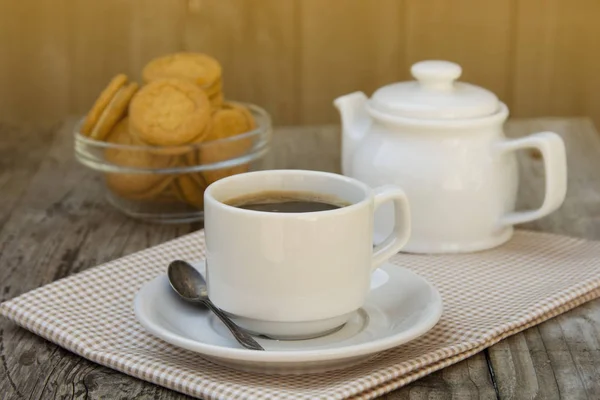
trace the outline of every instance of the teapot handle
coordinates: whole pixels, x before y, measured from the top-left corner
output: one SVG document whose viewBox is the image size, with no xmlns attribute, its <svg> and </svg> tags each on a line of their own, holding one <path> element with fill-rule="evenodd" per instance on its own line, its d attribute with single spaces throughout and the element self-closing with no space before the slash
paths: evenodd
<svg viewBox="0 0 600 400">
<path fill-rule="evenodd" d="M 519 211 L 509 213 L 501 217 L 500 222 L 503 226 L 518 224 L 532 221 L 543 217 L 558 209 L 563 202 L 566 194 L 567 182 L 567 176 L 566 155 L 564 143 L 561 137 L 557 134 L 553 132 L 539 132 L 523 138 L 508 140 L 500 144 L 501 151 L 513 151 L 523 149 L 535 149 L 539 150 L 543 157 L 545 172 L 545 197 L 541 207 L 535 210 Z"/>
</svg>

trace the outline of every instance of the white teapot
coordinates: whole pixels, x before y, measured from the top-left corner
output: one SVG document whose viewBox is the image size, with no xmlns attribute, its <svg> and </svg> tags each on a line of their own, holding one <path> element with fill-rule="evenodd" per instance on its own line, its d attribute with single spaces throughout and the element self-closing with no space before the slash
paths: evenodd
<svg viewBox="0 0 600 400">
<path fill-rule="evenodd" d="M 378 89 L 369 100 L 361 91 L 337 98 L 334 103 L 342 116 L 342 174 L 356 178 L 373 187 L 385 184 L 396 184 L 405 190 L 411 206 L 412 222 L 411 238 L 403 251 L 419 253 L 446 253 L 479 251 L 497 246 L 509 240 L 513 232 L 513 225 L 541 218 L 556 210 L 564 200 L 566 192 L 566 160 L 564 143 L 556 133 L 542 132 L 514 140 L 506 139 L 502 126 L 508 115 L 508 108 L 490 91 L 467 83 L 456 82 L 462 71 L 459 65 L 445 61 L 423 61 L 412 65 L 411 72 L 417 81 L 395 83 Z M 518 184 L 518 166 L 514 150 L 537 148 L 542 154 L 545 168 L 546 188 L 543 203 L 538 210 L 514 211 Z M 387 237 L 393 228 L 393 209 L 384 207 L 375 214 L 375 242 Z"/>
</svg>

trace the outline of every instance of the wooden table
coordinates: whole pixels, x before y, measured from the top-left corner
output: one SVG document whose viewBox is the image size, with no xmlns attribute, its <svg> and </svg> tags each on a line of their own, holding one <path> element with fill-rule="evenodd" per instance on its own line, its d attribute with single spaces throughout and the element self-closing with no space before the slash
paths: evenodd
<svg viewBox="0 0 600 400">
<path fill-rule="evenodd" d="M 70 120 L 51 129 L 41 130 L 0 124 L 0 297 L 5 300 L 68 275 L 199 229 L 201 224 L 157 225 L 141 223 L 121 215 L 105 203 L 101 190 L 100 178 L 74 161 L 71 131 L 75 120 Z M 513 399 L 527 398 L 550 399 L 600 399 L 600 300 L 596 300 L 508 339 L 460 363 L 426 377 L 385 397 L 389 399 Z M 182 399 L 187 397 L 87 361 L 18 327 L 4 319 L 0 319 L 0 399 Z M 507 124 L 508 135 L 514 137 L 541 130 L 551 130 L 563 135 L 568 152 L 569 188 L 566 202 L 558 212 L 525 228 L 600 240 L 600 137 L 588 119 L 536 119 L 512 121 Z M 265 167 L 317 169 L 339 171 L 339 127 L 283 128 L 275 132 L 272 151 L 264 163 Z M 543 167 L 538 155 L 532 152 L 523 152 L 520 157 L 522 175 L 519 206 L 533 208 L 539 204 L 543 190 Z"/>
</svg>

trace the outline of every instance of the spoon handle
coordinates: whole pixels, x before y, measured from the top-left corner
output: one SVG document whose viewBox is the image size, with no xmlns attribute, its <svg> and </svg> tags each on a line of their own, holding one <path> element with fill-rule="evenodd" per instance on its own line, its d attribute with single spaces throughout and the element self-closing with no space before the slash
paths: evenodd
<svg viewBox="0 0 600 400">
<path fill-rule="evenodd" d="M 264 351 L 264 348 L 258 343 L 254 339 L 251 335 L 244 331 L 239 327 L 222 311 L 213 304 L 211 300 L 207 299 L 202 301 L 214 314 L 218 316 L 225 325 L 230 331 L 238 342 L 244 347 L 248 349 L 255 350 L 259 350 Z"/>
</svg>

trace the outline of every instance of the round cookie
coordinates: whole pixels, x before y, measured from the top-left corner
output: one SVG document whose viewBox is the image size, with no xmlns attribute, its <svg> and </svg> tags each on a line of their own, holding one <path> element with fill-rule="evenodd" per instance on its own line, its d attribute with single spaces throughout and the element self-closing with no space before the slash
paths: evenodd
<svg viewBox="0 0 600 400">
<path fill-rule="evenodd" d="M 133 82 L 119 89 L 103 111 L 101 116 L 89 135 L 92 139 L 99 140 L 103 140 L 127 112 L 128 106 L 132 98 L 138 89 L 138 83 Z"/>
<path fill-rule="evenodd" d="M 201 164 L 200 154 L 206 138 L 209 136 L 212 129 L 212 121 L 210 118 L 204 131 L 199 135 L 197 140 L 195 140 L 187 146 L 185 148 L 185 152 L 180 154 L 183 154 L 183 159 L 186 165 L 192 166 L 196 166 Z"/>
<path fill-rule="evenodd" d="M 207 95 L 199 87 L 188 81 L 180 79 L 162 79 L 153 81 L 142 88 L 132 99 L 129 110 L 131 126 L 142 141 L 149 144 L 161 146 L 175 146 L 187 144 L 200 139 L 210 118 L 210 105 Z"/>
<path fill-rule="evenodd" d="M 212 112 L 212 128 L 210 133 L 205 140 L 215 140 L 229 137 L 248 132 L 256 128 L 256 124 L 250 112 L 244 106 L 233 103 L 225 103 L 221 108 L 217 109 Z"/>
<path fill-rule="evenodd" d="M 177 190 L 174 186 L 175 186 L 175 179 L 173 179 L 165 190 L 160 193 L 160 194 L 153 198 L 153 200 L 159 203 L 171 203 L 175 202 L 179 203 L 183 201 Z"/>
<path fill-rule="evenodd" d="M 123 74 L 119 74 L 111 80 L 106 88 L 102 91 L 85 118 L 80 132 L 88 137 L 97 123 L 105 109 L 116 94 L 127 82 L 127 76 Z"/>
<path fill-rule="evenodd" d="M 212 124 L 210 133 L 200 150 L 200 160 L 202 164 L 208 164 L 223 161 L 244 155 L 252 147 L 252 138 L 244 138 L 231 141 L 220 142 L 215 140 L 223 139 L 251 131 L 256 128 L 256 122 L 246 107 L 233 103 L 225 103 L 222 108 L 213 111 L 212 116 Z M 203 172 L 205 180 L 210 184 L 224 177 L 240 173 L 247 172 L 249 168 L 249 164 L 243 164 L 238 166 Z M 212 143 L 209 141 L 217 141 Z"/>
<path fill-rule="evenodd" d="M 167 78 L 179 78 L 189 80 L 202 87 L 208 87 L 212 85 L 221 78 L 222 69 L 219 63 L 213 58 L 205 54 L 188 52 L 181 52 L 154 59 L 149 62 L 142 71 L 142 75 L 145 82 L 151 82 L 155 80 Z"/>
<path fill-rule="evenodd" d="M 209 87 L 202 87 L 202 88 L 206 93 L 209 98 L 215 96 L 219 94 L 222 94 L 222 81 L 220 80 L 214 84 Z"/>
<path fill-rule="evenodd" d="M 211 105 L 213 108 L 217 109 L 222 107 L 224 103 L 224 98 L 223 93 L 217 93 L 217 94 L 209 98 Z"/>
<path fill-rule="evenodd" d="M 207 186 L 208 186 L 200 174 L 189 173 L 178 177 L 175 182 L 175 187 L 180 198 L 187 203 L 199 209 L 202 209 L 204 204 L 204 192 Z"/>
<path fill-rule="evenodd" d="M 106 182 L 109 188 L 114 192 L 126 198 L 135 199 L 150 198 L 157 195 L 165 189 L 172 180 L 171 176 L 163 174 L 129 173 L 106 173 Z M 161 168 L 168 167 L 173 164 L 172 157 L 159 157 L 141 149 L 128 149 L 108 148 L 105 152 L 105 159 L 109 162 L 118 166 L 138 168 Z M 129 128 L 128 118 L 124 118 L 116 125 L 107 138 L 107 142 L 124 145 L 134 146 L 139 143 L 130 135 Z"/>
<path fill-rule="evenodd" d="M 217 84 L 209 88 L 203 88 L 209 98 L 209 100 L 213 109 L 222 107 L 224 102 L 224 98 L 222 90 L 222 84 L 220 80 Z"/>
</svg>

